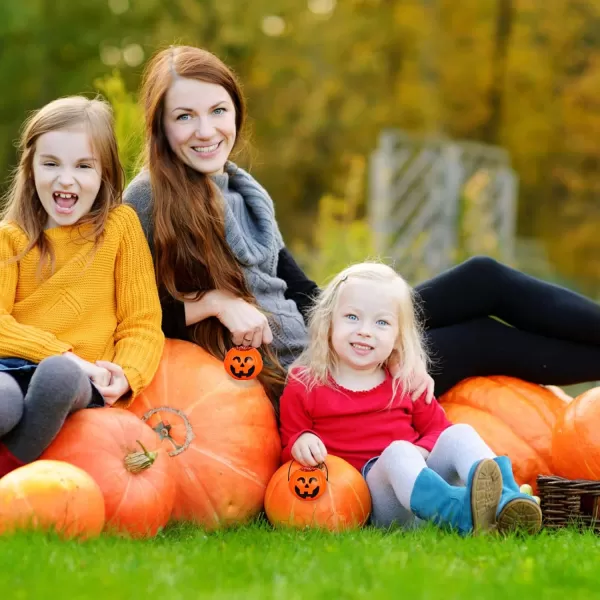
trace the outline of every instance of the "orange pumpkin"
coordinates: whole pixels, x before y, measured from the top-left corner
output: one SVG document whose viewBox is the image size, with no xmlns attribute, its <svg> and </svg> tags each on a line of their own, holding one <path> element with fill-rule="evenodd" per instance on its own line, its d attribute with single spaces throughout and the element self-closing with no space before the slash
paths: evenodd
<svg viewBox="0 0 600 600">
<path fill-rule="evenodd" d="M 229 350 L 226 355 L 224 361 L 224 366 L 227 373 L 234 378 L 240 380 L 247 380 L 256 378 L 262 370 L 263 366 L 263 361 L 260 353 L 255 347 L 234 347 Z"/>
<path fill-rule="evenodd" d="M 311 502 L 301 499 L 289 485 L 291 460 L 277 470 L 268 485 L 265 497 L 265 510 L 268 518 L 273 525 L 296 528 L 314 527 L 335 531 L 341 531 L 360 527 L 366 522 L 371 510 L 371 498 L 366 482 L 360 473 L 346 461 L 333 455 L 328 455 L 326 462 L 328 476 L 326 490 Z"/>
<path fill-rule="evenodd" d="M 449 420 L 454 423 L 466 423 L 471 425 L 496 454 L 510 456 L 516 480 L 520 485 L 528 482 L 535 490 L 537 474 L 553 474 L 552 447 L 552 431 L 555 423 L 567 405 L 562 399 L 544 387 L 507 376 L 471 377 L 459 383 L 439 399 Z"/>
<path fill-rule="evenodd" d="M 568 479 L 600 480 L 600 436 L 599 432 L 600 416 L 600 386 L 589 390 L 574 399 L 567 407 L 555 425 L 553 437 L 553 457 L 555 474 Z"/>
<path fill-rule="evenodd" d="M 238 381 L 224 373 L 223 363 L 192 343 L 176 340 L 167 340 L 157 374 L 149 387 L 137 397 L 129 409 L 151 426 L 172 458 L 173 474 L 177 488 L 173 519 L 195 521 L 209 530 L 247 521 L 261 510 L 267 483 L 279 465 L 281 448 L 273 407 L 258 380 Z"/>
<path fill-rule="evenodd" d="M 294 461 L 289 462 L 288 481 L 288 485 L 291 492 L 297 497 L 306 501 L 312 501 L 321 497 L 326 490 L 327 486 L 327 479 L 326 475 L 321 468 L 302 466 L 298 464 L 296 469 L 292 471 Z"/>
<path fill-rule="evenodd" d="M 57 461 L 39 460 L 14 470 L 0 479 L 0 534 L 23 529 L 31 529 L 57 532 L 61 537 L 86 539 L 100 535 L 105 523 L 105 509 L 102 493 L 98 485 L 85 471 L 67 463 Z"/>
<path fill-rule="evenodd" d="M 160 445 L 153 430 L 126 410 L 115 408 L 101 408 L 78 411 L 68 418 L 58 436 L 44 453 L 42 458 L 66 461 L 81 468 L 95 479 L 103 493 L 106 509 L 106 526 L 109 531 L 124 533 L 137 538 L 155 535 L 169 521 L 175 498 L 175 483 L 170 473 L 171 461 L 165 450 L 151 451 Z"/>
</svg>

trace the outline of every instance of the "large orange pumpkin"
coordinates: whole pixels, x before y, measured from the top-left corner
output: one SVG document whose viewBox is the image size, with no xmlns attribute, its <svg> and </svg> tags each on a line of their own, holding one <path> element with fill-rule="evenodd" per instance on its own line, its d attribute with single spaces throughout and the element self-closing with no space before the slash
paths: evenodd
<svg viewBox="0 0 600 600">
<path fill-rule="evenodd" d="M 326 529 L 332 531 L 340 531 L 360 527 L 366 522 L 371 510 L 371 498 L 366 482 L 360 473 L 346 461 L 333 455 L 328 455 L 325 463 L 326 467 L 327 483 L 324 492 L 319 491 L 314 498 L 303 498 L 289 486 L 290 478 L 298 477 L 303 474 L 292 465 L 293 461 L 287 462 L 277 470 L 268 485 L 265 498 L 265 511 L 270 522 L 277 526 L 297 528 L 313 527 Z"/>
<path fill-rule="evenodd" d="M 568 479 L 600 480 L 600 387 L 596 387 L 580 395 L 571 402 L 556 423 L 553 436 L 553 451 L 554 473 Z"/>
<path fill-rule="evenodd" d="M 171 456 L 177 489 L 173 519 L 195 521 L 209 530 L 247 521 L 261 510 L 267 483 L 279 465 L 281 447 L 273 407 L 258 380 L 238 381 L 224 372 L 223 363 L 192 343 L 176 340 L 167 340 L 158 371 L 151 385 L 136 399 L 129 409 L 148 423 L 154 430 Z"/>
<path fill-rule="evenodd" d="M 568 405 L 553 392 L 541 386 L 508 376 L 471 377 L 459 383 L 439 399 L 450 421 L 454 423 L 467 423 L 473 427 L 496 454 L 505 454 L 510 457 L 517 482 L 521 484 L 528 483 L 535 489 L 537 474 L 553 474 L 552 447 L 552 430 L 557 419 Z"/>
<path fill-rule="evenodd" d="M 14 470 L 0 479 L 0 533 L 12 532 L 21 529 L 51 530 L 66 538 L 78 537 L 82 539 L 98 536 L 105 525 L 105 509 L 102 493 L 97 483 L 84 471 L 72 465 L 60 461 L 39 460 Z"/>
<path fill-rule="evenodd" d="M 102 489 L 106 508 L 106 528 L 110 531 L 128 534 L 133 537 L 154 536 L 169 521 L 175 498 L 175 483 L 170 473 L 171 461 L 167 453 L 161 449 L 154 451 L 160 444 L 151 428 L 127 411 L 116 408 L 101 408 L 79 411 L 68 418 L 58 436 L 41 457 L 45 459 L 61 460 L 76 465 L 92 476 Z"/>
</svg>

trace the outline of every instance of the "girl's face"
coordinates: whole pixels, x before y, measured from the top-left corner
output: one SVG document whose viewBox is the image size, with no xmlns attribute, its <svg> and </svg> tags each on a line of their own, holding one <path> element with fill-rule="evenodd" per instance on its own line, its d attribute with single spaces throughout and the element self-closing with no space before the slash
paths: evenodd
<svg viewBox="0 0 600 600">
<path fill-rule="evenodd" d="M 386 284 L 377 284 L 377 290 L 374 283 L 358 279 L 348 279 L 342 286 L 337 305 L 333 313 L 332 330 L 332 346 L 340 361 L 351 368 L 358 370 L 370 370 L 376 368 L 387 360 L 394 348 L 398 333 L 398 302 L 393 286 Z"/>
<path fill-rule="evenodd" d="M 166 93 L 163 127 L 170 146 L 174 153 L 186 164 L 197 171 L 208 175 L 221 174 L 232 150 L 236 139 L 235 107 L 229 94 L 222 86 L 193 79 L 177 78 Z"/>
<path fill-rule="evenodd" d="M 58 130 L 45 133 L 37 139 L 33 160 L 33 173 L 36 190 L 41 203 L 48 215 L 46 229 L 56 227 L 73 225 L 90 212 L 102 184 L 102 173 L 100 161 L 92 146 L 88 133 L 83 126 L 70 129 Z"/>
</svg>

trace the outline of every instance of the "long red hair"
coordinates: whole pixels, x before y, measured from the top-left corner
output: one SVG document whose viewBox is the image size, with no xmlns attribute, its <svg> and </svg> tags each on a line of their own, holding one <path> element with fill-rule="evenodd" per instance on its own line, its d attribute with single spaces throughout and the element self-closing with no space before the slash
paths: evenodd
<svg viewBox="0 0 600 600">
<path fill-rule="evenodd" d="M 146 135 L 145 163 L 150 175 L 153 199 L 154 240 L 157 280 L 160 287 L 179 300 L 192 296 L 198 299 L 207 291 L 215 289 L 228 291 L 256 306 L 256 301 L 246 282 L 240 265 L 226 241 L 222 196 L 207 175 L 197 171 L 182 162 L 171 149 L 163 127 L 165 96 L 175 77 L 187 78 L 222 86 L 228 93 L 235 107 L 236 131 L 236 146 L 241 142 L 246 116 L 245 101 L 239 84 L 233 72 L 219 59 L 209 51 L 187 46 L 177 46 L 160 51 L 152 57 L 145 70 L 142 83 L 141 96 L 145 111 Z M 190 339 L 217 358 L 223 359 L 232 344 L 230 332 L 216 318 L 212 317 L 201 321 L 190 328 Z M 268 346 L 263 350 L 265 357 L 265 365 L 260 379 L 274 403 L 284 382 L 284 372 L 272 350 Z"/>
</svg>

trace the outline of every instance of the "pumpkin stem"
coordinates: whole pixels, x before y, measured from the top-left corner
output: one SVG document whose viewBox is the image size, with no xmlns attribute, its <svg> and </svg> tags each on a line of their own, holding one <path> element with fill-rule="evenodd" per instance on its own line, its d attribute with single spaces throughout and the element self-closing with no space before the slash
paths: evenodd
<svg viewBox="0 0 600 600">
<path fill-rule="evenodd" d="M 125 466 L 128 471 L 135 474 L 140 472 L 150 467 L 154 462 L 157 456 L 157 452 L 149 452 L 139 440 L 136 440 L 142 449 L 142 451 L 137 451 L 127 454 L 124 459 Z"/>
</svg>

